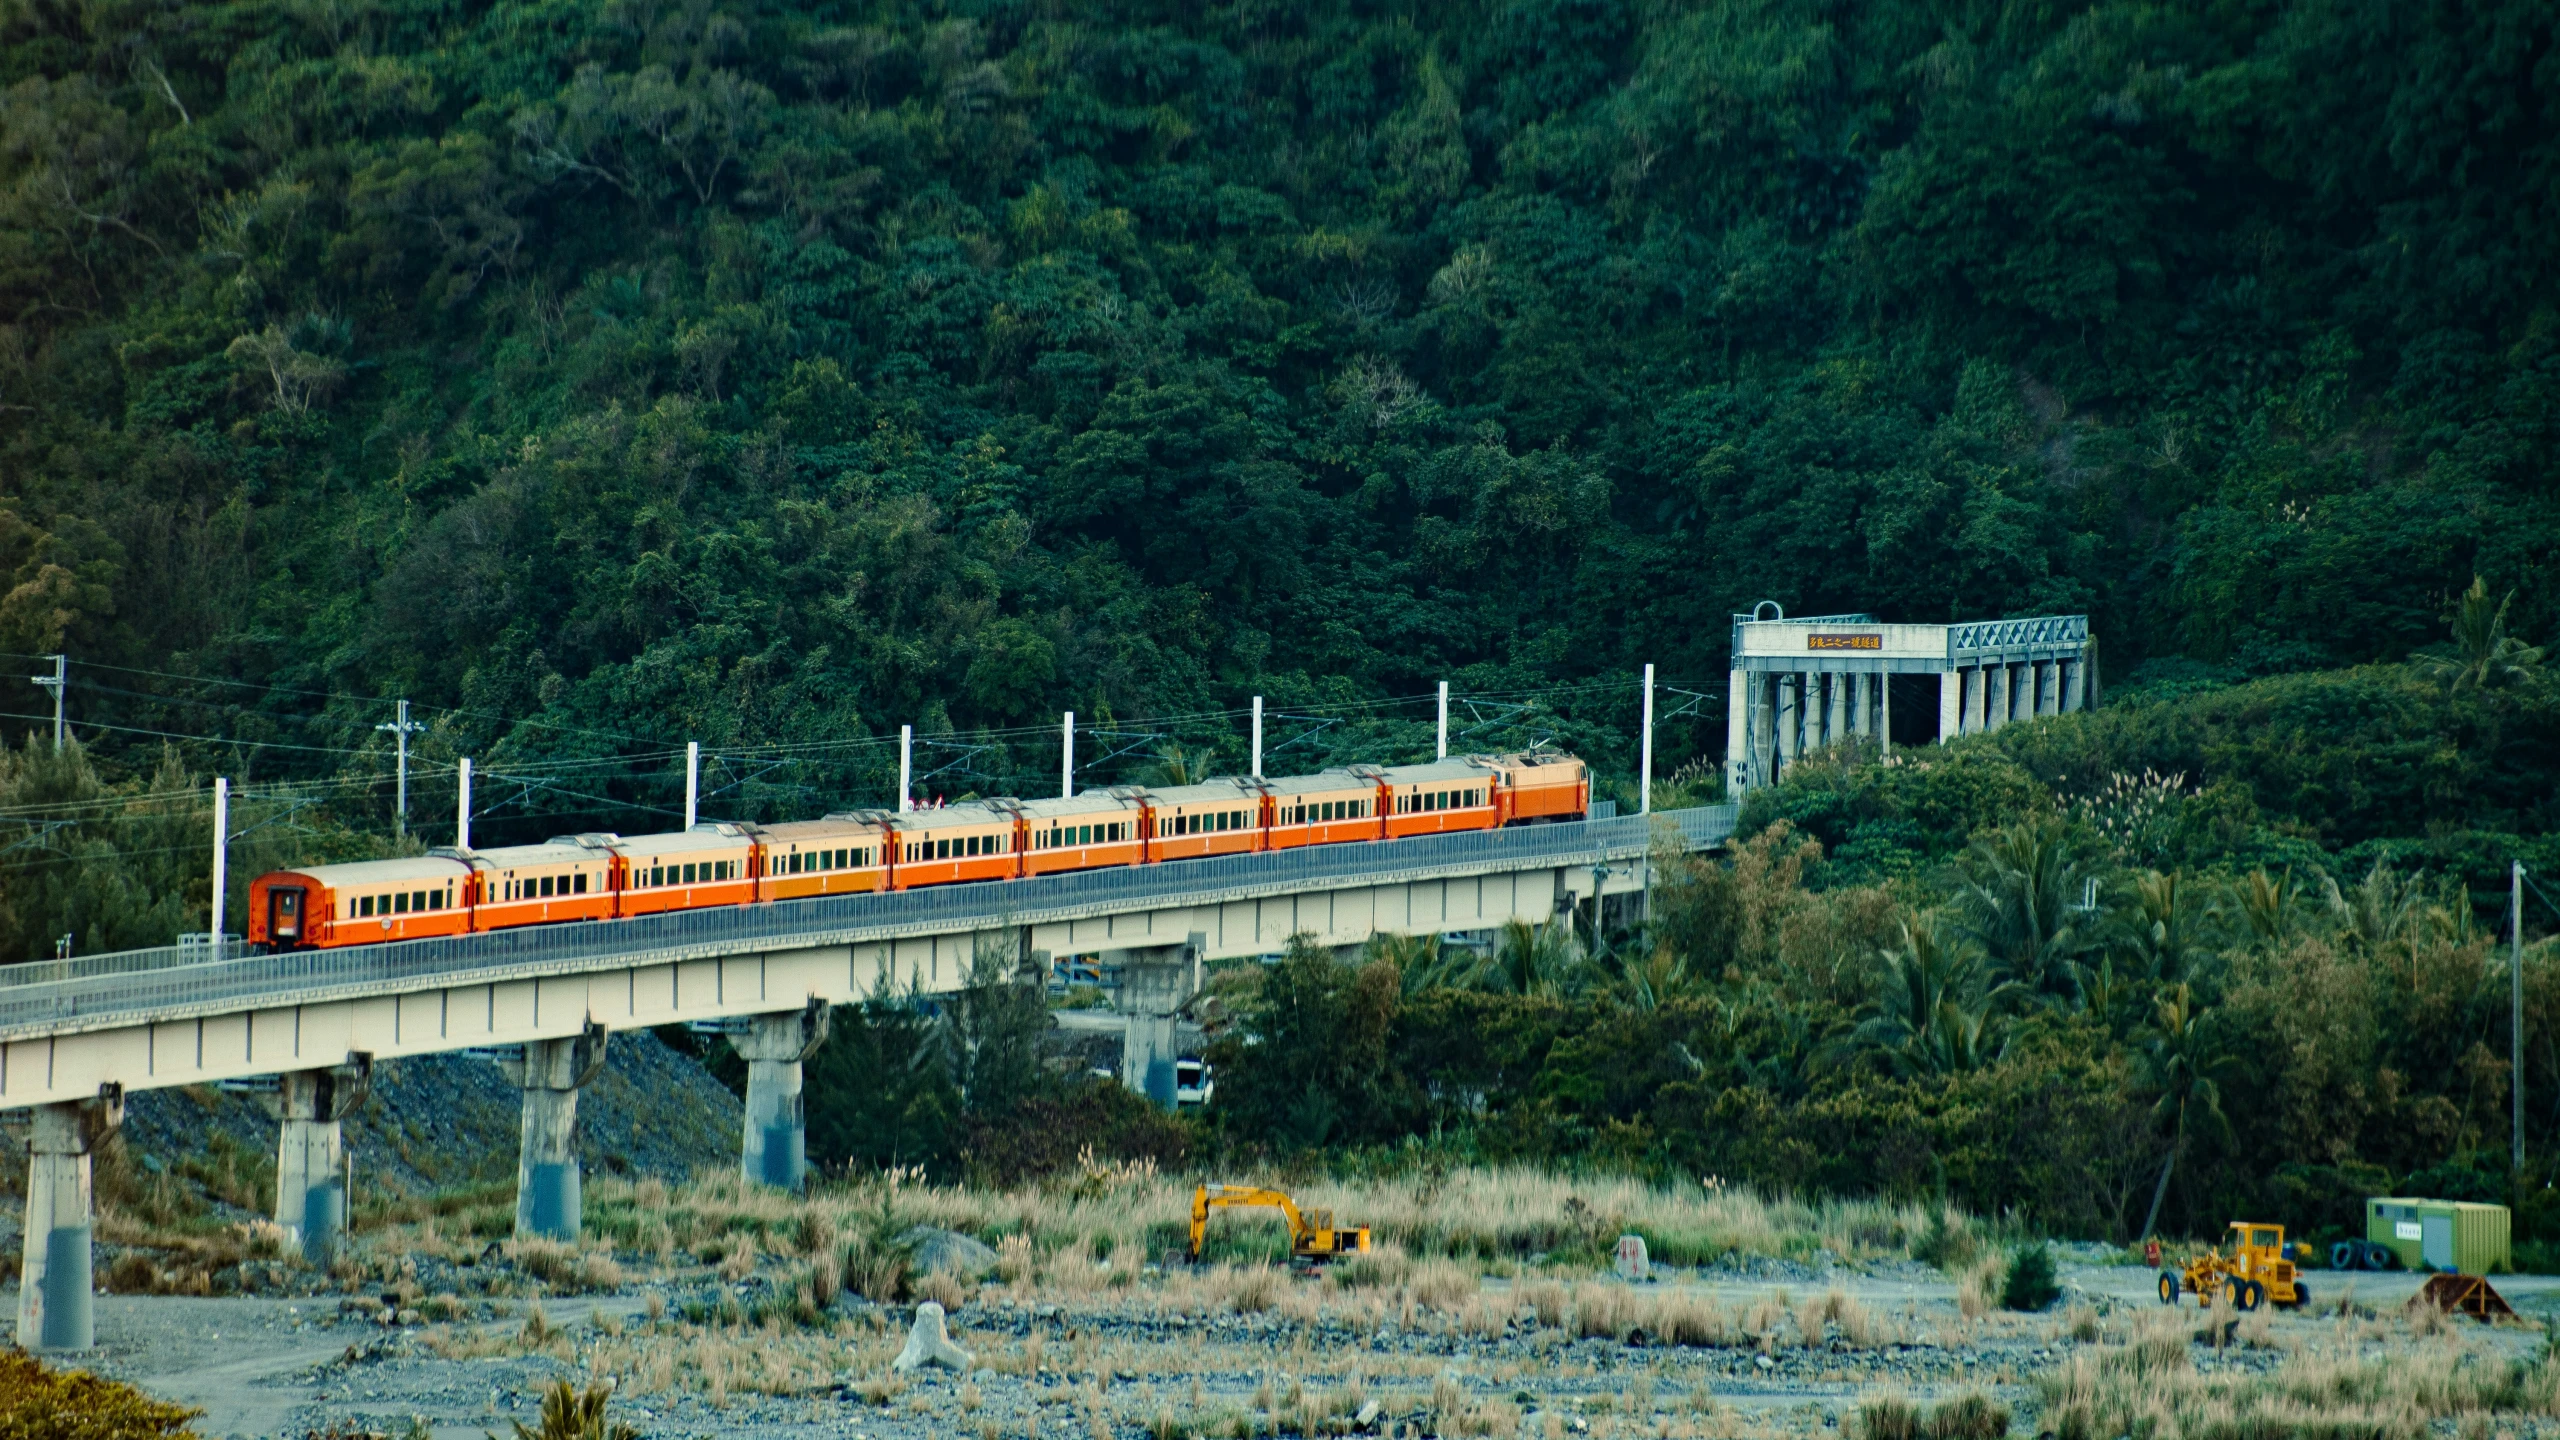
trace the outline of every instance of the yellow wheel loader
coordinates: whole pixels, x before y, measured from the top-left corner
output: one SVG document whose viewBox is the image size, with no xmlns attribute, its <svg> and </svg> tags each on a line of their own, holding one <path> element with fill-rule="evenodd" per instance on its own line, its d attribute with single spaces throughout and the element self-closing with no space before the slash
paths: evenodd
<svg viewBox="0 0 2560 1440">
<path fill-rule="evenodd" d="M 2283 1308 L 2300 1308 L 2310 1303 L 2309 1287 L 2301 1281 L 2296 1249 L 2286 1246 L 2282 1226 L 2234 1221 L 2229 1227 L 2224 1248 L 2190 1259 L 2178 1268 L 2162 1268 L 2156 1283 L 2161 1302 L 2174 1305 L 2182 1293 L 2196 1295 L 2199 1306 L 2209 1309 L 2218 1295 L 2229 1298 L 2235 1311 L 2252 1311 L 2269 1302 Z"/>
</svg>

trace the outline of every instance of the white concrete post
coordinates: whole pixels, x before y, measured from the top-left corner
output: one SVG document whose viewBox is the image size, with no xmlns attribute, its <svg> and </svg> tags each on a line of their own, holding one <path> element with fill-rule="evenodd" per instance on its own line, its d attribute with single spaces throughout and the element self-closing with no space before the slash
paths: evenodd
<svg viewBox="0 0 2560 1440">
<path fill-rule="evenodd" d="M 217 777 L 214 786 L 213 842 L 211 882 L 210 938 L 213 958 L 219 959 L 224 957 L 225 914 L 227 895 L 228 777 Z"/>
<path fill-rule="evenodd" d="M 1752 755 L 1755 768 L 1752 775 L 1752 784 L 1768 784 L 1776 774 L 1777 733 L 1776 685 L 1774 677 L 1765 672 L 1750 672 L 1752 716 Z"/>
<path fill-rule="evenodd" d="M 911 791 L 912 769 L 912 725 L 901 725 L 897 811 L 902 814 L 913 810 Z"/>
<path fill-rule="evenodd" d="M 684 816 L 684 829 L 689 830 L 696 826 L 698 815 L 699 756 L 700 750 L 698 742 L 688 741 L 686 749 L 686 762 Z"/>
<path fill-rule="evenodd" d="M 1640 792 L 1639 815 L 1649 814 L 1653 768 L 1654 665 L 1648 662 L 1643 669 L 1642 694 L 1642 730 L 1640 750 Z"/>
<path fill-rule="evenodd" d="M 95 1101 L 51 1103 L 32 1107 L 25 1221 L 23 1232 L 17 1341 L 29 1351 L 87 1350 L 94 1345 L 92 1246 L 94 1200 L 92 1151 L 122 1121 L 121 1093 L 110 1093 Z"/>
<path fill-rule="evenodd" d="M 1861 670 L 1850 678 L 1849 720 L 1849 734 L 1863 739 L 1872 734 L 1871 676 Z"/>
<path fill-rule="evenodd" d="M 1447 754 L 1449 702 L 1449 684 L 1445 680 L 1438 683 L 1438 699 L 1435 750 L 1435 759 L 1445 759 Z"/>
<path fill-rule="evenodd" d="M 2085 660 L 2077 658 L 2064 662 L 2065 673 L 2063 707 L 2068 712 L 2080 712 L 2085 706 L 2084 676 Z"/>
<path fill-rule="evenodd" d="M 472 760 L 465 756 L 458 762 L 458 793 L 455 849 L 467 852 L 471 849 L 470 830 L 471 812 Z"/>
<path fill-rule="evenodd" d="M 1880 751 L 1883 756 L 1889 758 L 1891 751 L 1890 673 L 1880 673 L 1875 680 L 1878 702 L 1877 734 L 1880 742 Z"/>
<path fill-rule="evenodd" d="M 747 1084 L 743 1117 L 742 1172 L 747 1182 L 795 1192 L 804 1188 L 807 1173 L 805 1113 L 803 1095 L 803 1062 L 826 1039 L 829 1011 L 825 1002 L 813 1000 L 801 1011 L 752 1017 L 746 1034 L 731 1037 L 731 1045 L 747 1064 Z"/>
<path fill-rule="evenodd" d="M 1989 697 L 1990 677 L 1987 667 L 1976 665 L 1967 669 L 1966 676 L 1966 699 L 1963 734 L 1981 734 L 1989 724 Z"/>
<path fill-rule="evenodd" d="M 1062 726 L 1062 778 L 1061 798 L 1072 798 L 1074 793 L 1074 751 L 1075 713 L 1071 710 L 1064 712 Z"/>
<path fill-rule="evenodd" d="M 1963 672 L 1957 669 L 1948 669 L 1940 673 L 1938 730 L 1937 743 L 1943 745 L 1961 733 L 1964 693 Z"/>
<path fill-rule="evenodd" d="M 2060 690 L 2059 683 L 2060 661 L 2046 661 L 2038 664 L 2038 715 L 2051 716 L 2060 713 Z"/>
<path fill-rule="evenodd" d="M 1750 713 L 1751 697 L 1747 671 L 1736 668 L 1728 671 L 1728 713 L 1726 755 L 1726 787 L 1728 800 L 1737 796 L 1749 787 L 1748 769 L 1752 748 Z"/>
<path fill-rule="evenodd" d="M 1257 779 L 1263 778 L 1262 752 L 1263 748 L 1263 715 L 1264 697 L 1257 695 L 1252 698 L 1251 741 L 1251 759 L 1250 774 Z"/>
<path fill-rule="evenodd" d="M 312 1264 L 326 1266 L 351 1208 L 341 1121 L 361 1100 L 364 1081 L 330 1070 L 290 1072 L 280 1077 L 276 1103 L 280 1123 L 275 1222 L 291 1236 Z"/>
<path fill-rule="evenodd" d="M 2012 717 L 2012 685 L 2013 667 L 2004 662 L 1992 668 L 1986 675 L 1988 693 L 1986 730 L 1995 730 L 2008 722 Z"/>
<path fill-rule="evenodd" d="M 1836 745 L 1848 737 L 1847 676 L 1840 672 L 1829 672 L 1824 677 L 1826 696 L 1824 729 L 1826 745 Z"/>
<path fill-rule="evenodd" d="M 516 1236 L 576 1240 L 582 1224 L 582 1182 L 575 1133 L 578 1091 L 603 1068 L 606 1046 L 606 1031 L 592 1022 L 581 1036 L 528 1042 L 522 1060 L 504 1062 L 502 1068 L 521 1089 L 523 1102 L 515 1230 Z"/>
</svg>

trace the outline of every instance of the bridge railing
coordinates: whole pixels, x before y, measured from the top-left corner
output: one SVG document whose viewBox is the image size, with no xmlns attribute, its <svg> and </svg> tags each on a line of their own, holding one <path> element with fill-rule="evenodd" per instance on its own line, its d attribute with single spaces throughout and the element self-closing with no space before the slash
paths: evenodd
<svg viewBox="0 0 2560 1440">
<path fill-rule="evenodd" d="M 184 963 L 171 955 L 202 956 L 197 947 L 169 947 L 26 967 L 95 966 L 86 972 L 24 980 L 10 972 L 0 994 L 0 1034 L 58 1027 L 66 1022 L 263 996 L 380 989 L 472 973 L 571 969 L 580 961 L 637 959 L 646 963 L 748 952 L 761 947 L 864 943 L 910 935 L 1035 923 L 1156 903 L 1203 902 L 1296 890 L 1332 880 L 1393 880 L 1397 875 L 1628 857 L 1649 849 L 1657 821 L 1692 849 L 1720 843 L 1733 829 L 1736 806 L 1722 805 L 1619 818 L 1191 860 L 1024 879 L 702 909 L 612 921 L 590 921 L 394 943 Z"/>
</svg>

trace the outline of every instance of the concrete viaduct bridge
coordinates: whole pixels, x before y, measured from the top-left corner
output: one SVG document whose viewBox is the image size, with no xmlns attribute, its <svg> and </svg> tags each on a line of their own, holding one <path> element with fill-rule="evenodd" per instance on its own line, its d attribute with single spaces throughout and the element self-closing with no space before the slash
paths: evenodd
<svg viewBox="0 0 2560 1440">
<path fill-rule="evenodd" d="M 574 1238 L 581 1213 L 574 1133 L 577 1091 L 600 1070 L 609 1032 L 684 1022 L 718 1025 L 749 1064 L 741 1164 L 749 1180 L 797 1189 L 806 1171 L 800 1063 L 823 1039 L 827 1006 L 909 988 L 928 994 L 961 988 L 982 952 L 1030 962 L 1096 952 L 1123 965 L 1124 1001 L 1139 1000 L 1124 1038 L 1124 1080 L 1169 1067 L 1173 1008 L 1194 989 L 1200 961 L 1272 953 L 1298 933 L 1344 948 L 1383 933 L 1474 931 L 1552 919 L 1583 901 L 1641 889 L 1655 844 L 1712 847 L 1731 833 L 1733 806 L 1189 861 L 1077 874 L 715 909 L 326 951 L 213 957 L 186 946 L 0 969 L 0 1110 L 33 1109 L 18 1338 L 27 1349 L 83 1349 L 91 1344 L 92 1149 L 120 1122 L 123 1096 L 143 1089 L 274 1077 L 281 1123 L 276 1220 L 309 1249 L 324 1248 L 347 1212 L 340 1121 L 358 1105 L 373 1062 L 431 1052 L 480 1051 L 500 1062 L 523 1091 L 517 1233 Z"/>
</svg>

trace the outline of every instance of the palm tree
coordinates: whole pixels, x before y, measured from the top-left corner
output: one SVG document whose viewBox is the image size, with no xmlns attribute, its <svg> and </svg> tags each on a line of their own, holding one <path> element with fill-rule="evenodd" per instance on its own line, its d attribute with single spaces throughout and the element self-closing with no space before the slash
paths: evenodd
<svg viewBox="0 0 2560 1440">
<path fill-rule="evenodd" d="M 2084 910 L 2084 872 L 2070 846 L 2061 820 L 2045 817 L 2021 820 L 1974 841 L 1960 862 L 1965 877 L 1956 894 L 1956 919 L 1961 931 L 1979 945 L 2006 978 L 2033 994 L 2055 996 L 2067 992 L 2068 963 L 2089 948 L 2089 917 Z"/>
<path fill-rule="evenodd" d="M 2157 983 L 2174 983 L 2189 979 L 2197 967 L 2215 956 L 2211 932 L 2217 911 L 2209 891 L 2196 880 L 2174 871 L 2169 873 L 2149 872 L 2136 876 L 2129 887 L 2132 903 L 2119 919 L 2119 946 L 2134 963 L 2134 972 Z"/>
<path fill-rule="evenodd" d="M 1900 945 L 1878 954 L 1881 965 L 1873 997 L 1861 1011 L 1861 1022 L 1826 1053 L 1832 1058 L 1862 1050 L 1879 1051 L 1899 1074 L 1940 1074 L 1973 1069 L 1986 1060 L 2001 1031 L 1993 1013 L 2007 986 L 1992 988 L 1978 956 L 1962 943 L 1949 944 L 1931 920 L 1904 923 Z"/>
<path fill-rule="evenodd" d="M 1700 988 L 1683 958 L 1667 945 L 1658 945 L 1640 960 L 1621 956 L 1616 963 L 1610 989 L 1614 997 L 1629 1008 L 1646 1014 L 1656 1011 L 1665 1004 L 1688 996 Z"/>
<path fill-rule="evenodd" d="M 1558 997 L 1575 987 L 1583 956 L 1569 928 L 1555 924 L 1532 925 L 1515 919 L 1502 926 L 1482 982 L 1487 989 L 1527 996 Z"/>
<path fill-rule="evenodd" d="M 1155 751 L 1154 783 L 1169 787 L 1178 787 L 1202 783 L 1208 776 L 1213 759 L 1211 754 L 1189 750 L 1179 742 L 1169 742 Z"/>
<path fill-rule="evenodd" d="M 2239 917 L 2252 938 L 2263 943 L 2282 942 L 2301 932 L 2312 912 L 2305 889 L 2297 883 L 2290 867 L 2273 876 L 2262 866 L 2240 880 L 2231 895 Z"/>
<path fill-rule="evenodd" d="M 2476 575 L 2470 587 L 2450 608 L 2450 645 L 2416 654 L 2427 673 L 2451 690 L 2490 690 L 2524 677 L 2543 660 L 2543 649 L 2528 646 L 2507 631 L 2506 621 L 2515 593 L 2512 589 L 2492 607 L 2484 579 Z"/>
<path fill-rule="evenodd" d="M 2157 1093 L 2152 1115 L 2155 1124 L 2168 1123 L 2173 1139 L 2140 1234 L 2153 1235 L 2172 1169 L 2184 1149 L 2193 1126 L 2226 1135 L 2231 1127 L 2221 1108 L 2220 1078 L 2230 1066 L 2230 1058 L 2220 1050 L 2210 1007 L 2199 1005 L 2187 984 L 2170 985 L 2155 999 L 2151 1028 L 2135 1058 L 2143 1087 Z"/>
<path fill-rule="evenodd" d="M 1482 989 L 1486 964 L 1483 956 L 1468 948 L 1444 946 L 1438 934 L 1409 935 L 1385 933 L 1374 936 L 1366 947 L 1370 960 L 1384 959 L 1395 966 L 1402 978 L 1403 993 L 1409 998 L 1433 989 Z"/>
</svg>

